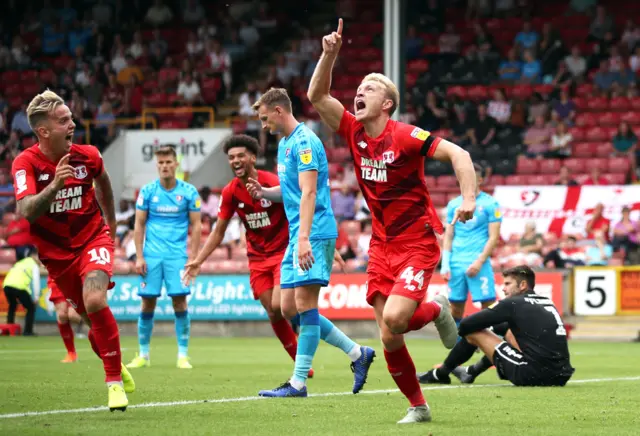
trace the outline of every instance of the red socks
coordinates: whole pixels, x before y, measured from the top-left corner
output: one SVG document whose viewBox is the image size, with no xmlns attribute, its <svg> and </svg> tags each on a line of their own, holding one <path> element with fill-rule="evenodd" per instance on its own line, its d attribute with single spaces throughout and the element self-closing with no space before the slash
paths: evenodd
<svg viewBox="0 0 640 436">
<path fill-rule="evenodd" d="M 411 331 L 421 330 L 423 327 L 437 318 L 440 314 L 441 308 L 436 302 L 432 301 L 433 302 L 424 302 L 419 304 L 409 322 L 407 329 L 404 333 Z"/>
<path fill-rule="evenodd" d="M 70 323 L 69 322 L 62 324 L 58 322 L 58 327 L 60 334 L 65 346 L 68 353 L 76 353 L 74 341 L 74 334 Z"/>
<path fill-rule="evenodd" d="M 412 359 L 405 345 L 396 351 L 390 352 L 384 349 L 384 353 L 389 372 L 400 390 L 409 401 L 412 407 L 420 406 L 426 404 L 420 385 L 416 376 L 416 369 Z"/>
<path fill-rule="evenodd" d="M 282 344 L 284 348 L 293 360 L 295 361 L 296 354 L 297 350 L 297 338 L 293 330 L 289 321 L 283 318 L 281 320 L 271 324 L 272 327 L 275 334 Z"/>
<path fill-rule="evenodd" d="M 112 382 L 121 382 L 121 354 L 118 325 L 109 307 L 103 309 L 94 313 L 88 313 L 88 316 L 91 321 L 91 329 L 89 333 L 89 338 L 91 342 L 92 348 L 102 360 L 106 376 L 105 380 L 107 383 Z"/>
</svg>

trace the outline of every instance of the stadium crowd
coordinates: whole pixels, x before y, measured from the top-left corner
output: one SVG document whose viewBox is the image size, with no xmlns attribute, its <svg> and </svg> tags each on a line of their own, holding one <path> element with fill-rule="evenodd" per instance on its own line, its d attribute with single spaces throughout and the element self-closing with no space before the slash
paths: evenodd
<svg viewBox="0 0 640 436">
<path fill-rule="evenodd" d="M 296 114 L 313 128 L 328 148 L 335 214 L 340 224 L 339 249 L 351 270 L 364 270 L 371 232 L 370 213 L 357 187 L 356 178 L 347 147 L 321 123 L 306 97 L 307 85 L 321 51 L 320 36 L 325 29 L 300 21 L 297 32 L 284 37 L 278 25 L 291 12 L 285 3 L 177 1 L 81 1 L 45 2 L 41 9 L 12 0 L 14 18 L 0 18 L 0 156 L 0 190 L 3 212 L 1 236 L 7 249 L 0 251 L 0 263 L 9 265 L 28 242 L 28 222 L 14 214 L 13 190 L 7 168 L 18 152 L 35 142 L 25 117 L 26 102 L 36 93 L 48 87 L 68 100 L 77 120 L 76 143 L 87 139 L 104 149 L 120 128 L 141 128 L 141 114 L 146 107 L 211 107 L 218 113 L 223 106 L 233 106 L 229 120 L 235 131 L 243 131 L 259 139 L 267 164 L 272 166 L 278 139 L 262 131 L 250 107 L 266 89 L 275 86 L 288 88 Z M 593 0 L 551 1 L 511 0 L 427 1 L 411 0 L 405 44 L 404 112 L 401 118 L 462 145 L 486 169 L 485 188 L 490 193 L 496 185 L 592 185 L 632 183 L 638 176 L 640 121 L 640 97 L 636 80 L 640 71 L 640 20 L 640 6 L 632 1 L 601 2 Z M 585 264 L 595 265 L 637 262 L 640 224 L 631 220 L 627 209 L 621 222 L 611 222 L 601 209 L 588 223 L 582 235 L 562 235 L 542 232 L 529 222 L 524 234 L 502 242 L 492 258 L 496 266 L 505 267 L 526 261 L 530 266 L 556 268 Z M 334 75 L 333 94 L 351 108 L 356 86 L 366 72 L 382 69 L 382 2 L 367 1 L 368 8 L 356 8 L 360 0 L 342 0 L 312 5 L 330 19 L 341 15 L 354 36 L 344 48 Z M 233 219 L 224 244 L 202 268 L 206 271 L 238 271 L 247 267 L 240 222 Z M 118 272 L 130 272 L 134 252 L 132 237 L 134 204 L 123 199 L 118 210 Z M 434 204 L 440 208 L 460 193 L 448 166 L 429 160 L 425 169 Z M 153 117 L 158 128 L 185 128 L 202 126 L 208 119 L 188 112 Z M 209 232 L 217 214 L 220 187 L 202 187 L 204 231 Z"/>
</svg>

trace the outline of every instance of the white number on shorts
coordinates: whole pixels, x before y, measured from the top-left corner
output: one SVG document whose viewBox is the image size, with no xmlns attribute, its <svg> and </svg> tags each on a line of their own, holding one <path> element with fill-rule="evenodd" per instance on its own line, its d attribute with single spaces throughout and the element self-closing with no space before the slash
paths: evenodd
<svg viewBox="0 0 640 436">
<path fill-rule="evenodd" d="M 484 293 L 488 293 L 489 289 L 488 282 L 489 278 L 487 277 L 480 277 L 481 282 L 481 286 L 480 287 L 482 292 Z"/>
<path fill-rule="evenodd" d="M 104 247 L 100 247 L 99 249 L 92 249 L 87 253 L 91 256 L 90 261 L 95 263 L 99 265 L 105 265 L 111 262 L 110 254 L 108 250 Z"/>
<path fill-rule="evenodd" d="M 409 266 L 403 272 L 400 277 L 401 279 L 405 280 L 405 289 L 412 291 L 416 290 L 416 286 L 411 283 L 414 282 L 418 285 L 418 289 L 422 289 L 424 285 L 424 271 L 422 270 L 418 271 L 414 276 L 413 267 Z"/>
<path fill-rule="evenodd" d="M 555 318 L 558 325 L 557 329 L 556 330 L 556 335 L 562 336 L 566 336 L 567 333 L 560 315 L 557 310 L 554 306 L 544 306 L 545 310 L 549 311 Z"/>
</svg>

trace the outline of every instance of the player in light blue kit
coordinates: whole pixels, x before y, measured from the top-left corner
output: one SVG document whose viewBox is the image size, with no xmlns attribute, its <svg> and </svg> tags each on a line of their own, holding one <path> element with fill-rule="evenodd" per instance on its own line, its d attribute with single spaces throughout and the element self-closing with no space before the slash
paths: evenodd
<svg viewBox="0 0 640 436">
<path fill-rule="evenodd" d="M 483 169 L 479 164 L 474 164 L 477 177 L 476 209 L 472 219 L 464 223 L 458 221 L 453 225 L 447 224 L 445 231 L 441 273 L 442 277 L 449 282 L 449 299 L 451 303 L 452 314 L 458 326 L 463 316 L 468 292 L 470 291 L 473 302 L 480 302 L 484 308 L 489 306 L 496 300 L 494 273 L 490 261 L 490 257 L 499 239 L 502 218 L 498 203 L 492 196 L 480 190 L 483 180 Z M 449 202 L 447 206 L 447 222 L 452 223 L 455 211 L 460 205 L 463 197 L 457 197 Z"/>
<path fill-rule="evenodd" d="M 263 188 L 253 179 L 246 185 L 253 197 L 283 202 L 289 225 L 289 245 L 282 260 L 281 273 L 281 305 L 284 316 L 301 324 L 293 377 L 278 388 L 260 391 L 259 395 L 267 397 L 307 397 L 306 381 L 320 338 L 342 350 L 351 357 L 354 376 L 353 393 L 358 393 L 366 381 L 369 368 L 375 356 L 373 348 L 359 346 L 318 312 L 318 298 L 321 287 L 328 285 L 333 265 L 337 232 L 336 222 L 331 206 L 328 164 L 323 144 L 309 128 L 296 120 L 292 113 L 291 102 L 285 89 L 272 88 L 262 96 L 254 106 L 262 123 L 263 128 L 269 129 L 272 134 L 283 134 L 278 149 L 278 165 L 279 187 Z"/>
<path fill-rule="evenodd" d="M 192 185 L 176 178 L 178 162 L 174 147 L 164 146 L 155 151 L 159 175 L 159 179 L 144 186 L 140 191 L 136 205 L 134 237 L 136 249 L 136 272 L 142 276 L 138 292 L 142 300 L 141 312 L 138 323 L 139 353 L 126 367 L 137 368 L 150 366 L 149 349 L 153 326 L 153 318 L 157 299 L 161 294 L 163 282 L 167 293 L 172 299 L 175 318 L 175 328 L 178 345 L 178 356 L 177 367 L 183 369 L 192 369 L 188 356 L 188 346 L 190 334 L 190 321 L 188 310 L 187 297 L 190 293 L 190 288 L 182 283 L 182 273 L 187 260 L 187 239 L 190 224 L 192 232 L 191 247 L 190 253 L 195 256 L 199 250 L 201 231 L 200 210 L 201 202 L 197 189 Z"/>
</svg>

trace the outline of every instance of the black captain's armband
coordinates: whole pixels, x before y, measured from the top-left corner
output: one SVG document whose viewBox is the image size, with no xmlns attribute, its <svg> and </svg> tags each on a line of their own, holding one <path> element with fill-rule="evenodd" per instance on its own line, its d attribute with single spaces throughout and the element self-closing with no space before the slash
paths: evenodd
<svg viewBox="0 0 640 436">
<path fill-rule="evenodd" d="M 431 147 L 435 141 L 439 139 L 438 137 L 431 135 L 429 135 L 424 142 L 421 148 L 420 153 L 422 156 L 427 156 Z"/>
</svg>

